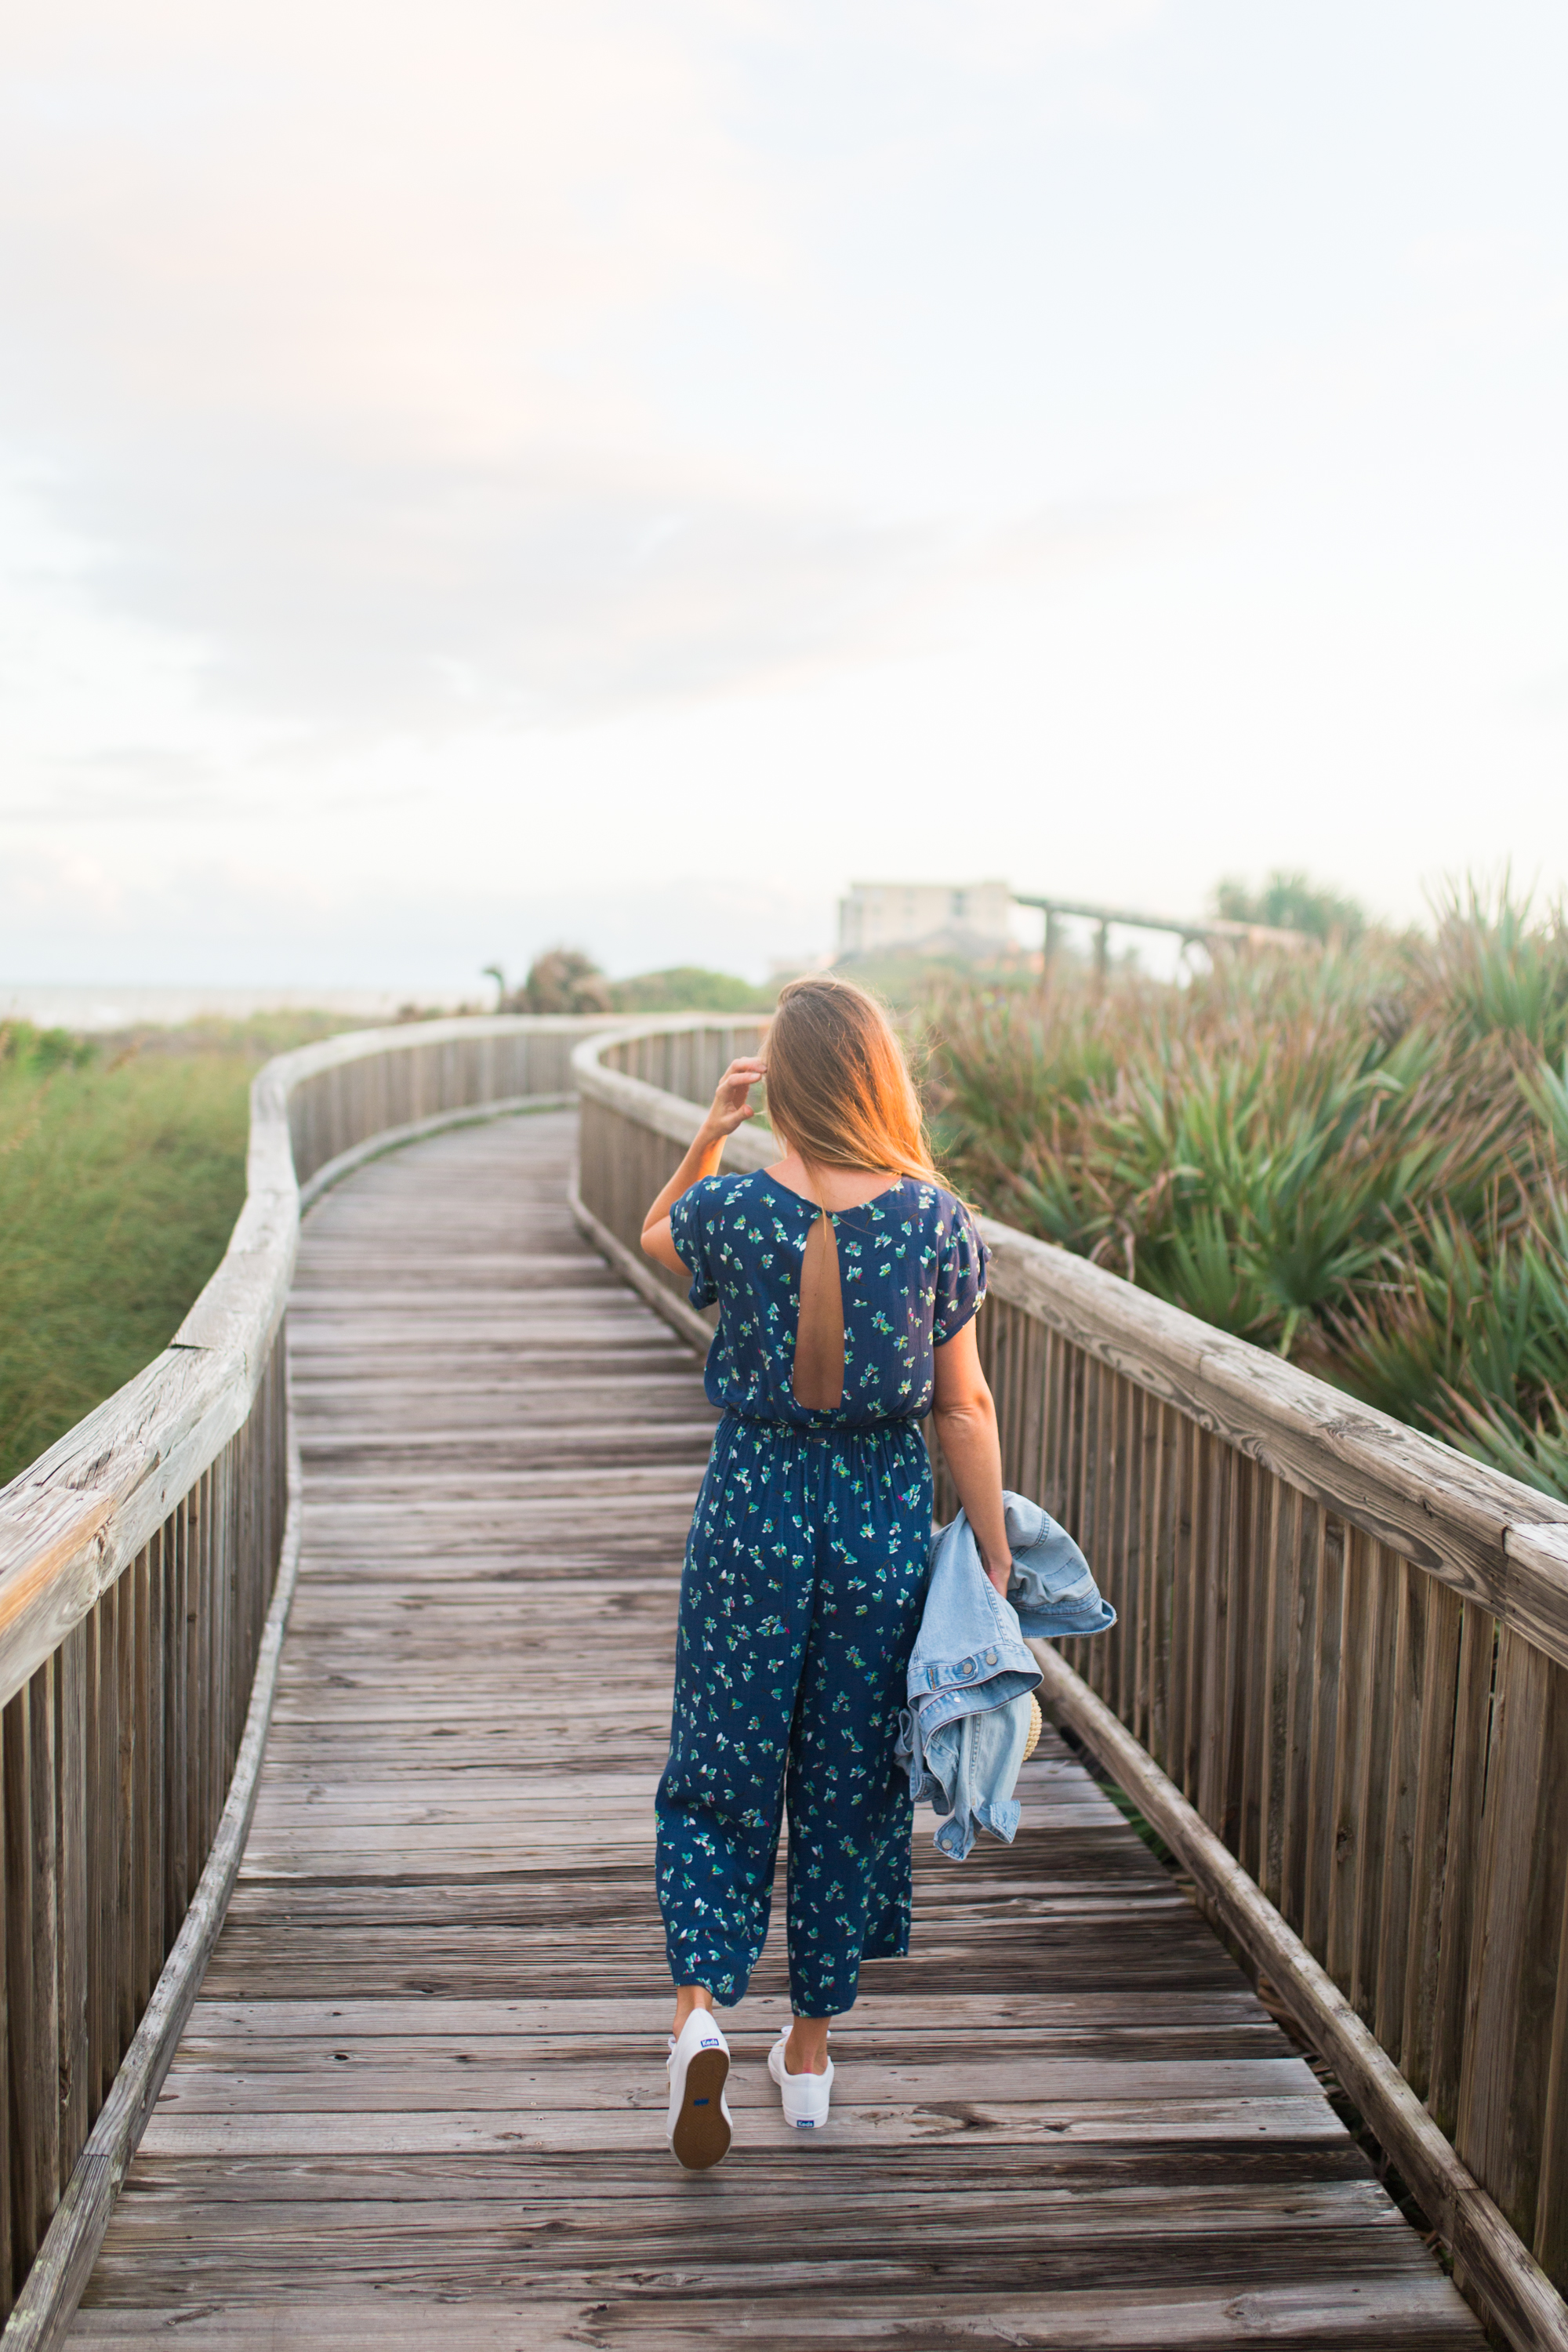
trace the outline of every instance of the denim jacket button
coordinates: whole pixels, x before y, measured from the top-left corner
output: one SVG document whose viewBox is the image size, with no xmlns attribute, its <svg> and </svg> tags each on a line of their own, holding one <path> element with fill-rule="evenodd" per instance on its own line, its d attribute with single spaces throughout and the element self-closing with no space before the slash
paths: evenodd
<svg viewBox="0 0 1568 2352">
<path fill-rule="evenodd" d="M 994 1649 L 989 1649 L 985 1654 L 986 1664 L 994 1666 L 997 1663 L 997 1652 Z"/>
</svg>

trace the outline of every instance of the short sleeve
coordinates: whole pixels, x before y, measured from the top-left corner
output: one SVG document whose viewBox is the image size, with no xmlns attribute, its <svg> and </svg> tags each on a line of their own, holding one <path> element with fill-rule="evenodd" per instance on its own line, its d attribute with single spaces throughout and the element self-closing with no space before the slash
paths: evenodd
<svg viewBox="0 0 1568 2352">
<path fill-rule="evenodd" d="M 709 1179 L 689 1188 L 672 1205 L 670 1212 L 671 1234 L 677 1254 L 692 1276 L 689 1296 L 691 1306 L 700 1309 L 716 1303 L 720 1294 L 710 1264 L 706 1212 L 713 1207 L 712 1185 Z"/>
<path fill-rule="evenodd" d="M 953 1338 L 974 1316 L 984 1296 L 989 1251 L 981 1240 L 968 1208 L 955 1202 L 952 1221 L 938 1247 L 933 1320 L 933 1344 L 939 1347 Z"/>
</svg>

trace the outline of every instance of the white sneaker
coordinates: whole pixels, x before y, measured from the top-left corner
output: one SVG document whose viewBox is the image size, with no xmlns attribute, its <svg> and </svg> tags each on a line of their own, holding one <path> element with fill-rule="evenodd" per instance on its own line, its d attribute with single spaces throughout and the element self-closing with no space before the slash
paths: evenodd
<svg viewBox="0 0 1568 2352">
<path fill-rule="evenodd" d="M 731 2145 L 731 2117 L 723 2091 L 730 2065 L 730 2049 L 713 2013 L 699 2008 L 691 2012 L 678 2038 L 672 2038 L 667 2064 L 671 2082 L 667 2131 L 674 2155 L 685 2169 L 707 2169 L 722 2160 Z"/>
<path fill-rule="evenodd" d="M 828 2119 L 834 2065 L 830 2058 L 823 2074 L 790 2074 L 786 2069 L 784 2058 L 789 2032 L 787 2028 L 769 2053 L 768 2067 L 771 2077 L 780 2089 L 785 2123 L 798 2129 L 816 2129 L 826 2125 Z"/>
</svg>

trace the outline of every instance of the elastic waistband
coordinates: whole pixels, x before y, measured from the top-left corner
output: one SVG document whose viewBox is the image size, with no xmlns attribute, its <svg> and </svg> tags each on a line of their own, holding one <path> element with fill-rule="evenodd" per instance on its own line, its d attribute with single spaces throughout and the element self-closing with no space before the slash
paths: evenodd
<svg viewBox="0 0 1568 2352">
<path fill-rule="evenodd" d="M 720 1423 L 721 1431 L 727 1425 L 739 1429 L 764 1431 L 772 1434 L 816 1444 L 850 1440 L 868 1441 L 902 1432 L 920 1433 L 921 1423 L 912 1418 L 889 1418 L 879 1421 L 816 1428 L 773 1417 L 746 1414 L 726 1406 Z"/>
</svg>

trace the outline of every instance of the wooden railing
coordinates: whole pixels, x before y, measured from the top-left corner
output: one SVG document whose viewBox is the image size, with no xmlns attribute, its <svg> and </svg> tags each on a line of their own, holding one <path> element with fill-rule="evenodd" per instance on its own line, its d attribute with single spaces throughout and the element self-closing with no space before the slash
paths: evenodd
<svg viewBox="0 0 1568 2352">
<path fill-rule="evenodd" d="M 983 1219 L 994 1261 L 980 1342 L 1001 1415 L 1006 1483 L 1038 1498 L 1079 1539 L 1120 1618 L 1110 1636 L 1040 1652 L 1047 1695 L 1181 1855 L 1215 1918 L 1330 2061 L 1453 2251 L 1463 2283 L 1515 2346 L 1568 2347 L 1568 1509 L 1058 1249 Z M 576 1208 L 585 1232 L 695 1345 L 708 1324 L 637 1250 L 645 1206 L 674 1170 L 726 1060 L 755 1047 L 757 1029 L 691 1021 L 588 1042 L 574 1056 L 583 1106 Z M 726 1165 L 754 1169 L 774 1155 L 771 1137 L 749 1127 L 731 1139 Z"/>
<path fill-rule="evenodd" d="M 6 2347 L 55 2343 L 79 2295 L 124 2167 L 143 2126 L 222 1918 L 250 1814 L 298 1538 L 286 1403 L 284 1317 L 302 1205 L 372 1152 L 466 1117 L 569 1097 L 571 1049 L 601 1021 L 503 1018 L 416 1024 L 337 1038 L 268 1064 L 253 1087 L 247 1200 L 224 1261 L 164 1353 L 0 1493 L 0 1747 L 3 1750 L 5 2074 L 0 2126 L 6 2193 L 0 2204 L 0 2309 L 11 2308 Z"/>
</svg>

